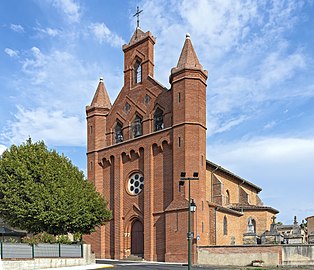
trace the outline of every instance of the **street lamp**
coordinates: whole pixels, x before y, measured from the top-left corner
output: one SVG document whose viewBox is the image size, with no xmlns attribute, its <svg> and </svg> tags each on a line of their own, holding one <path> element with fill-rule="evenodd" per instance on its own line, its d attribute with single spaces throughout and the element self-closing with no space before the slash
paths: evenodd
<svg viewBox="0 0 314 270">
<path fill-rule="evenodd" d="M 188 180 L 188 231 L 187 235 L 188 245 L 188 270 L 192 269 L 191 268 L 191 259 L 192 243 L 192 239 L 194 238 L 194 234 L 195 233 L 191 232 L 191 212 L 195 212 L 196 210 L 196 205 L 193 198 L 191 202 L 190 189 L 190 181 L 193 180 L 199 180 L 198 173 L 199 172 L 194 172 L 193 175 L 193 177 L 186 177 L 186 172 L 181 172 L 179 186 L 183 186 L 186 180 L 187 182 Z"/>
<path fill-rule="evenodd" d="M 192 200 L 190 206 L 190 210 L 193 214 L 196 210 L 196 205 L 193 199 Z"/>
</svg>

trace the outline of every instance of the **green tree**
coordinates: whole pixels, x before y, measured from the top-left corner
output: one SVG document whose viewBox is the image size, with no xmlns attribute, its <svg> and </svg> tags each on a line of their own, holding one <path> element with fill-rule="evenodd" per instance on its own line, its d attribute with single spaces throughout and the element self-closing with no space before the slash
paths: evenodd
<svg viewBox="0 0 314 270">
<path fill-rule="evenodd" d="M 107 204 L 105 200 L 95 189 L 93 185 L 84 178 L 84 174 L 76 167 L 75 167 L 67 157 L 60 155 L 54 150 L 50 151 L 43 142 L 32 143 L 30 138 L 27 141 L 19 146 L 13 145 L 3 153 L 0 159 L 0 214 L 3 219 L 11 225 L 28 231 L 34 233 L 47 232 L 55 235 L 59 234 L 76 233 L 88 234 L 94 231 L 95 227 L 102 225 L 107 221 L 111 219 L 111 213 L 107 208 Z"/>
</svg>

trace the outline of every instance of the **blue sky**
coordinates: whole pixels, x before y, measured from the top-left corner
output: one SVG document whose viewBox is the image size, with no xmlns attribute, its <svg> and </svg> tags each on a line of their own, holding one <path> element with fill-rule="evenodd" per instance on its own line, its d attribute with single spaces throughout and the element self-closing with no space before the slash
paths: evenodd
<svg viewBox="0 0 314 270">
<path fill-rule="evenodd" d="M 105 86 L 113 103 L 123 84 L 123 55 L 121 46 L 129 41 L 136 25 L 136 19 L 132 17 L 138 4 L 142 10 L 140 26 L 145 31 L 150 30 L 157 39 L 155 47 L 155 78 L 168 88 L 170 69 L 176 65 L 183 45 L 186 32 L 190 33 L 193 44 L 201 63 L 209 73 L 207 92 L 207 159 L 217 163 L 263 188 L 260 195 L 266 205 L 272 206 L 280 211 L 279 220 L 285 223 L 291 223 L 295 214 L 299 221 L 314 214 L 313 186 L 314 124 L 314 1 L 306 1 L 261 1 L 183 0 L 179 1 L 151 0 L 136 1 L 92 0 L 87 1 L 71 0 L 3 0 L 0 5 L 0 153 L 12 144 L 19 144 L 31 136 L 33 140 L 44 140 L 48 146 L 64 153 L 81 169 L 85 170 L 86 133 L 85 128 L 85 106 L 91 102 L 100 76 L 104 77 Z"/>
</svg>

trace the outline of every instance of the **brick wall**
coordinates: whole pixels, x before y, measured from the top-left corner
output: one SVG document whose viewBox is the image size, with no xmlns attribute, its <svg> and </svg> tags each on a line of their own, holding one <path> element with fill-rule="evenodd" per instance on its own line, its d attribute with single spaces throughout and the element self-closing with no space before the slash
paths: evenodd
<svg viewBox="0 0 314 270">
<path fill-rule="evenodd" d="M 218 247 L 199 247 L 197 251 L 198 253 L 198 264 L 203 265 L 228 266 L 247 266 L 252 265 L 252 260 L 263 260 L 266 266 L 274 266 L 281 265 L 282 261 L 282 246 L 236 246 L 222 247 L 216 246 Z"/>
</svg>

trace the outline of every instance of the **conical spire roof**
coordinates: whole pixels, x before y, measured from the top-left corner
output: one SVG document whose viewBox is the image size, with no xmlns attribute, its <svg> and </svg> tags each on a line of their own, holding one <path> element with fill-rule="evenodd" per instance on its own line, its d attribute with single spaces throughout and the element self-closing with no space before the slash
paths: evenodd
<svg viewBox="0 0 314 270">
<path fill-rule="evenodd" d="M 195 52 L 189 34 L 186 34 L 186 37 L 184 45 L 180 55 L 178 63 L 176 68 L 178 69 L 187 68 L 196 68 L 203 69 L 202 65 L 201 65 Z"/>
<path fill-rule="evenodd" d="M 111 108 L 111 104 L 110 99 L 106 90 L 103 80 L 103 78 L 101 77 L 96 91 L 92 101 L 91 106 L 96 107 L 101 107 L 110 109 Z"/>
</svg>

